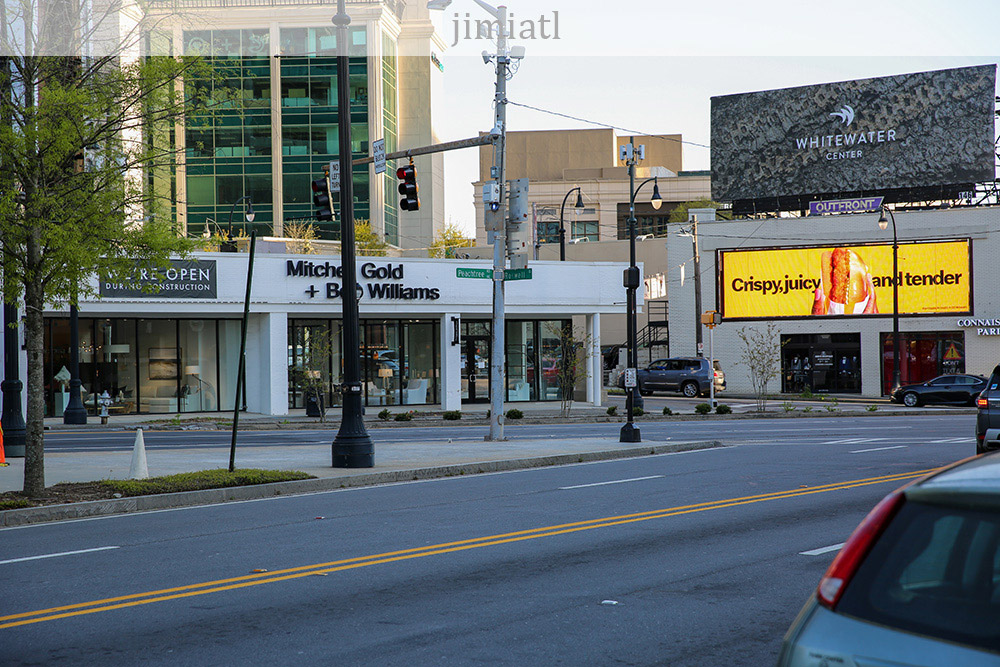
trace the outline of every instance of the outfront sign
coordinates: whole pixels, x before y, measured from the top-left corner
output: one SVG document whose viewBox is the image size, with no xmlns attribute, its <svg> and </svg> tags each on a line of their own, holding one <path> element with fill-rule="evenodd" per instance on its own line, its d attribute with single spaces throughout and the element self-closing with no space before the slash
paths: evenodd
<svg viewBox="0 0 1000 667">
<path fill-rule="evenodd" d="M 711 101 L 711 137 L 712 199 L 719 201 L 761 200 L 831 193 L 848 193 L 967 184 L 994 180 L 994 106 L 996 65 L 979 66 L 714 97 Z"/>
<path fill-rule="evenodd" d="M 217 269 L 215 260 L 170 260 L 170 268 L 153 270 L 142 269 L 126 280 L 119 282 L 103 278 L 100 282 L 99 292 L 102 298 L 158 298 L 213 299 L 217 298 Z"/>
<path fill-rule="evenodd" d="M 820 215 L 832 213 L 865 212 L 877 211 L 881 208 L 884 198 L 880 196 L 878 197 L 869 197 L 828 201 L 816 201 L 810 202 L 810 215 Z"/>
<path fill-rule="evenodd" d="M 892 244 L 850 244 L 838 246 L 791 247 L 778 249 L 718 250 L 719 285 L 723 316 L 728 319 L 761 319 L 845 315 L 884 315 L 893 313 Z M 962 240 L 900 243 L 898 254 L 899 314 L 958 314 L 971 312 L 971 245 L 968 239 Z"/>
</svg>

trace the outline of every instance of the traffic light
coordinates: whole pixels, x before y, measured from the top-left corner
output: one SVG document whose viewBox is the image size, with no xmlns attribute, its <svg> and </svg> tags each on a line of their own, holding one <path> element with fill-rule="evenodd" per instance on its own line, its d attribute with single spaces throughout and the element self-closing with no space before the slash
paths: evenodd
<svg viewBox="0 0 1000 667">
<path fill-rule="evenodd" d="M 330 194 L 329 181 L 329 174 L 325 173 L 324 177 L 313 181 L 311 185 L 313 192 L 313 203 L 318 207 L 315 213 L 316 222 L 329 222 L 333 220 L 333 207 Z"/>
<path fill-rule="evenodd" d="M 419 187 L 416 182 L 416 169 L 412 163 L 398 168 L 396 172 L 397 178 L 401 180 L 398 189 L 399 194 L 403 196 L 400 202 L 400 208 L 405 211 L 415 211 L 419 209 L 420 204 L 418 196 Z"/>
</svg>

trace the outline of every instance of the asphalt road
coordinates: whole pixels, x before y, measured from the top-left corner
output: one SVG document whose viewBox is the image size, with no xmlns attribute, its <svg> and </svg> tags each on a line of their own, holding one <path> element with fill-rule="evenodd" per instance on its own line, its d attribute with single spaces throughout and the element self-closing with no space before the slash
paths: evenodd
<svg viewBox="0 0 1000 667">
<path fill-rule="evenodd" d="M 936 415 L 931 413 L 921 416 L 889 416 L 855 417 L 847 416 L 788 419 L 691 420 L 687 421 L 662 420 L 637 422 L 644 442 L 667 442 L 674 440 L 720 439 L 727 444 L 818 444 L 852 440 L 857 444 L 887 443 L 895 445 L 939 444 L 941 440 L 969 445 L 969 454 L 974 453 L 975 415 Z M 45 433 L 45 451 L 127 451 L 133 449 L 135 438 L 134 432 L 60 431 Z M 487 425 L 448 426 L 371 429 L 370 434 L 377 447 L 380 442 L 480 441 L 490 432 Z M 622 423 L 554 424 L 553 425 L 508 423 L 503 431 L 509 440 L 543 438 L 617 438 Z M 238 434 L 238 447 L 287 445 L 330 444 L 336 435 L 338 423 L 323 429 L 262 431 L 245 431 Z M 230 431 L 145 431 L 144 439 L 147 449 L 179 449 L 229 446 L 231 437 Z"/>
<path fill-rule="evenodd" d="M 0 530 L 0 663 L 5 664 L 289 664 L 577 664 L 766 665 L 774 662 L 782 635 L 845 538 L 876 500 L 914 475 L 969 455 L 972 418 L 966 417 L 847 419 L 781 420 L 676 424 L 661 432 L 644 424 L 644 437 L 680 437 L 685 427 L 739 445 L 722 449 L 405 484 Z M 550 427 L 565 436 L 570 426 Z"/>
</svg>

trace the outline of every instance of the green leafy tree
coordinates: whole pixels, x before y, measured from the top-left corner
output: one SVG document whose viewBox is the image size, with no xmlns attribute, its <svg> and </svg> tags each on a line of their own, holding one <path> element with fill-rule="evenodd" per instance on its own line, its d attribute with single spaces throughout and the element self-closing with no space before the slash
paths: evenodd
<svg viewBox="0 0 1000 667">
<path fill-rule="evenodd" d="M 475 243 L 474 239 L 467 238 L 461 228 L 452 223 L 448 223 L 441 231 L 431 245 L 429 249 L 429 256 L 433 258 L 455 258 L 455 249 L 460 248 L 473 247 Z"/>
<path fill-rule="evenodd" d="M 357 255 L 372 256 L 386 256 L 388 253 L 389 245 L 382 236 L 373 230 L 369 221 L 365 220 L 355 219 L 355 246 Z"/>
<path fill-rule="evenodd" d="M 139 269 L 166 266 L 170 253 L 184 252 L 189 246 L 174 227 L 162 191 L 150 184 L 158 170 L 171 169 L 175 155 L 160 129 L 199 103 L 194 99 L 186 99 L 179 81 L 200 66 L 197 59 L 152 57 L 124 61 L 116 56 L 128 47 L 123 44 L 106 56 L 72 57 L 74 43 L 49 50 L 60 55 L 39 55 L 41 46 L 29 53 L 18 51 L 19 44 L 47 44 L 26 39 L 14 30 L 25 25 L 10 16 L 40 16 L 39 35 L 70 35 L 80 43 L 86 39 L 81 27 L 103 24 L 96 16 L 83 21 L 71 12 L 58 14 L 59 25 L 47 25 L 31 0 L 10 0 L 0 18 L 0 150 L 0 226 L 3 301 L 10 304 L 24 298 L 28 380 L 24 493 L 35 496 L 44 492 L 43 429 L 44 404 L 43 310 L 52 304 L 73 303 L 97 291 L 96 277 L 125 281 Z"/>
</svg>

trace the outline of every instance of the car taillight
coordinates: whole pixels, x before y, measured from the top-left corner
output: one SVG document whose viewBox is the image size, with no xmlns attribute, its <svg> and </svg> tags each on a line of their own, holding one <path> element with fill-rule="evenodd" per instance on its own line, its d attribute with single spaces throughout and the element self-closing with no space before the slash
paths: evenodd
<svg viewBox="0 0 1000 667">
<path fill-rule="evenodd" d="M 977 408 L 984 408 L 988 407 L 988 400 L 980 397 L 981 398 L 977 398 L 976 405 L 977 403 Z"/>
<path fill-rule="evenodd" d="M 818 585 L 817 596 L 819 603 L 831 609 L 835 607 L 847 585 L 872 547 L 904 502 L 904 494 L 900 491 L 896 491 L 886 497 L 871 511 L 854 531 L 831 564 Z"/>
</svg>

